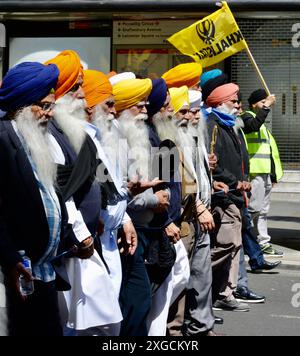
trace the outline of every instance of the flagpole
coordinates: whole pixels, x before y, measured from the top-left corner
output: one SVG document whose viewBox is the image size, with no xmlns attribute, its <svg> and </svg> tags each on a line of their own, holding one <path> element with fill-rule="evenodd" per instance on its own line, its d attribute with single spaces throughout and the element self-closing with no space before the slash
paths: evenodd
<svg viewBox="0 0 300 356">
<path fill-rule="evenodd" d="M 258 66 L 247 44 L 246 49 L 247 53 L 249 58 L 257 73 L 262 84 L 263 85 L 266 92 L 268 96 L 271 95 L 270 91 L 266 83 Z"/>
<path fill-rule="evenodd" d="M 258 76 L 268 96 L 271 95 L 270 91 L 267 85 L 259 68 L 249 48 L 247 42 L 246 44 L 246 48 L 247 54 Z M 216 6 L 221 7 L 224 5 L 220 2 L 218 2 L 217 1 Z"/>
</svg>

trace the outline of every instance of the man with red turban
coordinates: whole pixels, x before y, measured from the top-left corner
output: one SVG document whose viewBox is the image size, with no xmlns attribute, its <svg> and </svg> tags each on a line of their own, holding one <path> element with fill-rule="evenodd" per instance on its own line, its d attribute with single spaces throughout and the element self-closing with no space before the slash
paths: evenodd
<svg viewBox="0 0 300 356">
<path fill-rule="evenodd" d="M 251 185 L 246 181 L 243 164 L 243 160 L 240 141 L 234 130 L 234 127 L 239 106 L 238 99 L 238 95 L 239 87 L 233 83 L 229 83 L 216 87 L 209 95 L 206 100 L 206 104 L 212 108 L 207 121 L 209 140 L 212 149 L 218 158 L 218 166 L 213 172 L 213 179 L 224 183 L 228 185 L 232 192 L 223 195 L 213 196 L 212 203 L 212 208 L 216 227 L 214 232 L 211 235 L 212 248 L 211 253 L 213 272 L 213 290 L 214 308 L 221 309 L 239 311 L 245 311 L 249 310 L 247 304 L 238 302 L 234 297 L 233 293 L 237 287 L 239 267 L 239 261 L 241 245 L 241 209 L 246 201 L 245 192 L 251 190 Z"/>
</svg>

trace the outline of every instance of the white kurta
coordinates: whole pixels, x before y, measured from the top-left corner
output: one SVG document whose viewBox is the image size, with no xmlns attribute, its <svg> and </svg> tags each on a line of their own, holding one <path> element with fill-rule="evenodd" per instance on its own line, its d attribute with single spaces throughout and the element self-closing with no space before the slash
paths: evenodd
<svg viewBox="0 0 300 356">
<path fill-rule="evenodd" d="M 4 277 L 0 267 L 0 336 L 7 336 L 7 317 L 6 300 L 6 296 L 4 282 Z"/>
<path fill-rule="evenodd" d="M 102 252 L 104 259 L 107 264 L 109 269 L 109 273 L 116 295 L 119 296 L 122 280 L 122 269 L 120 255 L 117 243 L 117 230 L 127 221 L 131 220 L 126 213 L 127 203 L 127 192 L 122 183 L 122 177 L 118 172 L 117 167 L 115 167 L 111 164 L 100 143 L 100 132 L 94 125 L 88 124 L 86 130 L 96 145 L 99 157 L 105 165 L 121 197 L 125 197 L 114 205 L 108 205 L 106 209 L 101 211 L 101 217 L 104 222 L 104 232 L 101 236 Z"/>
<path fill-rule="evenodd" d="M 76 258 L 66 259 L 66 268 L 72 289 L 69 291 L 61 292 L 59 305 L 61 313 L 70 328 L 81 330 L 109 324 L 117 323 L 122 320 L 122 316 L 117 296 L 111 279 L 103 262 L 96 251 L 92 257 L 84 260 Z M 69 217 L 69 223 L 73 225 L 73 230 L 78 241 L 82 241 L 91 235 L 86 226 L 83 220 L 82 214 L 77 209 L 72 198 L 66 204 Z M 65 164 L 65 159 L 62 151 L 59 145 L 52 135 L 50 139 L 53 157 L 56 163 L 61 164 Z"/>
<path fill-rule="evenodd" d="M 176 250 L 176 261 L 169 275 L 159 288 L 153 297 L 151 309 L 147 319 L 147 322 L 149 326 L 148 331 L 148 336 L 166 336 L 167 320 L 170 307 L 175 300 L 186 287 L 188 283 L 190 275 L 190 267 L 186 249 L 181 239 L 174 245 Z"/>
<path fill-rule="evenodd" d="M 103 262 L 96 251 L 90 259 L 84 259 L 72 258 L 67 260 L 67 269 L 72 289 L 63 293 L 68 311 L 68 319 L 67 326 L 78 330 L 82 330 L 93 327 L 109 324 L 117 323 L 122 320 L 122 315 L 116 294 Z"/>
</svg>

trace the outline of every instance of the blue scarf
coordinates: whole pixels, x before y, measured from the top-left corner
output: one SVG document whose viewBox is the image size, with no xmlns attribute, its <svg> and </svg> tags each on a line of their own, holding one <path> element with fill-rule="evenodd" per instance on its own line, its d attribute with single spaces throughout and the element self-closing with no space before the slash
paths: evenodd
<svg viewBox="0 0 300 356">
<path fill-rule="evenodd" d="M 236 120 L 236 116 L 223 113 L 213 108 L 212 111 L 218 118 L 220 123 L 225 126 L 228 127 L 233 127 L 235 124 Z"/>
</svg>

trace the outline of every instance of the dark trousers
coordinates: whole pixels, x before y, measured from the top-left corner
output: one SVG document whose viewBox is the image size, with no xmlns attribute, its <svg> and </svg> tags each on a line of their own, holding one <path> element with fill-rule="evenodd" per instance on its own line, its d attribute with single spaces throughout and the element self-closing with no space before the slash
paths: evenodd
<svg viewBox="0 0 300 356">
<path fill-rule="evenodd" d="M 34 281 L 34 293 L 28 296 L 24 302 L 20 297 L 18 297 L 8 286 L 7 291 L 8 323 L 9 336 L 63 336 L 63 333 L 60 321 L 57 293 L 55 286 L 55 282 L 48 282 Z"/>
<path fill-rule="evenodd" d="M 151 305 L 151 287 L 145 264 L 145 255 L 148 245 L 147 238 L 142 232 L 138 231 L 138 246 L 134 256 L 122 256 L 122 260 L 123 278 L 120 295 L 120 304 L 123 316 L 123 320 L 121 324 L 120 336 L 147 336 L 147 328 L 146 321 Z"/>
<path fill-rule="evenodd" d="M 242 242 L 245 254 L 249 256 L 249 263 L 251 268 L 258 268 L 264 264 L 264 257 L 258 242 L 252 230 L 253 230 L 251 219 L 251 216 L 247 208 L 244 208 L 242 214 L 243 212 L 243 219 L 242 238 Z"/>
</svg>

